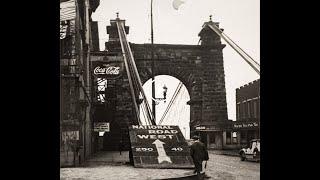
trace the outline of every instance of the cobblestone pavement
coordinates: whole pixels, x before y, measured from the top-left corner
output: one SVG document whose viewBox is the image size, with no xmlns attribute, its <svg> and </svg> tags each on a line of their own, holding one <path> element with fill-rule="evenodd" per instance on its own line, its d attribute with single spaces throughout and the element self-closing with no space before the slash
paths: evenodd
<svg viewBox="0 0 320 180">
<path fill-rule="evenodd" d="M 206 174 L 211 175 L 211 179 L 222 180 L 259 180 L 260 178 L 260 163 L 254 162 L 244 161 L 240 161 L 240 157 L 222 155 L 210 154 L 210 159 L 207 164 Z"/>
<path fill-rule="evenodd" d="M 166 178 L 179 177 L 191 174 L 193 170 L 179 169 L 155 169 L 135 168 L 129 165 L 103 165 L 92 165 L 88 167 L 66 168 L 60 168 L 60 180 L 125 180 L 127 179 L 138 180 L 165 179 Z M 230 156 L 222 155 L 218 155 L 210 153 L 210 159 L 207 163 L 206 174 L 210 176 L 212 180 L 260 180 L 260 163 L 244 161 L 240 161 L 239 157 Z"/>
</svg>

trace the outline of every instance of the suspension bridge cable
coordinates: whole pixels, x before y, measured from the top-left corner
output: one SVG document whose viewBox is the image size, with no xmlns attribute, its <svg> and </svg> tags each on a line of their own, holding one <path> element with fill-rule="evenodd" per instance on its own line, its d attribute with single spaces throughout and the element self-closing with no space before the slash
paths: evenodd
<svg viewBox="0 0 320 180">
<path fill-rule="evenodd" d="M 127 57 L 125 52 L 125 48 L 123 43 L 122 41 L 122 37 L 120 29 L 118 25 L 118 31 L 120 42 L 120 44 L 122 49 L 122 53 L 124 60 L 125 65 L 128 78 L 130 89 L 130 91 L 134 105 L 135 113 L 136 116 L 139 124 L 141 124 L 141 121 L 139 115 L 138 117 L 139 113 L 139 110 L 137 106 L 136 98 L 135 94 L 132 80 L 131 75 L 129 68 L 128 62 L 127 61 Z M 119 23 L 118 21 L 117 24 Z"/>
<path fill-rule="evenodd" d="M 171 99 L 166 110 L 163 115 L 160 121 L 159 122 L 160 125 L 163 121 L 166 115 L 169 111 L 172 106 L 172 105 L 174 102 L 176 98 L 176 97 L 180 90 L 182 86 L 182 83 L 180 82 L 177 87 L 174 94 Z"/>
<path fill-rule="evenodd" d="M 131 63 L 133 67 L 133 69 L 136 75 L 139 86 L 137 87 L 139 87 L 145 103 L 147 108 L 148 112 L 147 114 L 152 124 L 155 125 L 156 123 L 154 122 L 154 118 L 152 114 L 151 109 L 148 103 L 145 93 L 143 89 L 142 82 L 139 75 L 136 65 L 134 61 L 133 55 L 130 47 L 129 42 L 125 42 L 127 43 L 128 52 L 130 56 L 129 56 L 131 59 Z M 124 33 L 124 29 L 123 24 L 121 24 L 123 31 Z M 125 35 L 127 34 L 123 33 L 125 37 L 127 36 Z"/>
<path fill-rule="evenodd" d="M 135 64 L 131 49 L 128 41 L 127 40 L 125 31 L 123 23 L 120 22 L 120 21 L 116 21 L 117 24 L 119 36 L 123 53 L 125 56 L 125 62 L 128 74 L 130 75 L 130 77 L 128 76 L 130 86 L 132 93 L 132 95 L 134 99 L 135 109 L 138 109 L 137 104 L 135 99 L 138 95 L 139 91 L 142 95 L 143 99 L 142 107 L 146 112 L 147 116 L 146 120 L 147 124 L 153 124 L 155 125 L 154 119 L 152 115 L 151 110 L 146 98 L 142 85 L 140 77 Z"/>
<path fill-rule="evenodd" d="M 181 89 L 182 85 L 183 85 L 182 82 L 179 82 L 179 83 L 174 93 L 174 94 L 171 99 L 164 113 L 159 122 L 159 125 L 162 123 L 164 118 L 168 112 L 172 105 L 177 95 Z"/>
<path fill-rule="evenodd" d="M 259 74 L 260 76 L 260 67 L 261 66 L 257 67 L 250 62 L 251 61 L 256 63 L 257 64 L 250 56 L 246 56 L 248 55 L 240 48 L 240 50 L 238 45 L 237 45 L 227 37 L 225 35 L 216 25 L 212 24 L 207 24 L 206 22 L 205 26 L 206 25 L 210 28 L 226 41 L 242 58 Z"/>
<path fill-rule="evenodd" d="M 141 110 L 144 118 L 144 120 L 148 126 L 148 124 L 147 121 L 148 123 L 146 113 L 144 108 L 142 106 Z"/>
<path fill-rule="evenodd" d="M 144 118 L 145 116 L 146 125 L 152 125 L 152 123 L 148 117 L 147 113 L 148 115 L 147 110 L 148 112 L 146 105 L 144 101 L 141 106 L 141 107 L 143 110 L 145 114 L 143 115 L 145 115 Z"/>
<path fill-rule="evenodd" d="M 124 45 L 124 41 L 125 41 L 123 36 L 124 32 L 122 31 L 121 26 L 120 27 L 117 21 L 118 29 L 118 30 L 120 41 L 120 43 L 122 48 L 123 54 L 125 57 L 124 59 L 125 61 L 127 72 L 129 76 L 128 77 L 129 82 L 132 93 L 132 97 L 134 102 L 135 110 L 139 112 L 138 110 L 138 106 L 136 101 L 137 91 L 136 83 L 134 78 L 134 74 L 132 74 L 132 71 L 130 67 L 130 62 L 129 58 L 127 54 L 128 49 L 127 48 L 125 43 Z M 140 119 L 140 118 L 141 117 L 137 118 Z"/>
<path fill-rule="evenodd" d="M 161 118 L 158 123 L 160 125 L 162 122 L 168 110 L 172 103 L 174 97 L 179 87 L 180 83 L 179 83 L 175 90 L 173 95 L 170 100 L 168 105 Z"/>
<path fill-rule="evenodd" d="M 176 103 L 177 101 L 177 107 L 182 107 L 180 106 L 182 101 L 181 100 L 184 96 L 183 97 L 184 93 L 184 90 L 186 89 L 182 89 L 182 90 L 178 97 Z M 182 117 L 181 114 L 183 114 L 183 110 L 184 106 L 181 106 L 183 107 L 178 109 L 177 123 L 175 124 L 179 124 L 181 117 Z"/>
<path fill-rule="evenodd" d="M 239 46 L 229 37 L 223 32 L 220 33 L 225 36 L 227 38 L 237 47 L 246 55 L 253 61 L 251 62 L 253 62 L 258 66 L 260 67 L 260 64 L 257 62 L 248 54 Z"/>
</svg>

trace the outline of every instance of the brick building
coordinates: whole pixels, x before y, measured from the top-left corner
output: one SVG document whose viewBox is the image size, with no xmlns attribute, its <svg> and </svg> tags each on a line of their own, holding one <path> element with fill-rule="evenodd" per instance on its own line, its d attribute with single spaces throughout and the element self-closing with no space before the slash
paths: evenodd
<svg viewBox="0 0 320 180">
<path fill-rule="evenodd" d="M 90 156 L 92 152 L 91 148 L 91 122 L 90 111 L 91 105 L 89 83 L 90 83 L 89 68 L 89 63 L 88 55 L 90 51 L 99 49 L 99 43 L 95 34 L 98 34 L 97 23 L 91 20 L 91 13 L 98 7 L 100 0 L 60 0 L 60 166 L 77 166 Z"/>
<path fill-rule="evenodd" d="M 241 147 L 247 145 L 251 139 L 260 138 L 260 79 L 259 79 L 245 85 L 241 87 L 236 89 L 236 110 L 237 114 L 236 118 L 237 122 L 234 122 L 233 127 L 234 131 L 237 131 L 238 140 Z"/>
<path fill-rule="evenodd" d="M 223 149 L 239 149 L 247 146 L 249 142 L 253 139 L 260 138 L 260 79 L 258 79 L 236 89 L 236 121 L 230 120 L 226 123 L 224 123 L 223 138 Z"/>
</svg>

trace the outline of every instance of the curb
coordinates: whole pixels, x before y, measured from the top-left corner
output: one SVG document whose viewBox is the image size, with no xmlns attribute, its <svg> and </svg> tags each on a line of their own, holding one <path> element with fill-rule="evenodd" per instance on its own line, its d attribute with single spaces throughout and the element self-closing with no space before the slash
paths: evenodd
<svg viewBox="0 0 320 180">
<path fill-rule="evenodd" d="M 239 156 L 237 152 L 231 151 L 209 151 L 210 153 L 218 155 L 235 156 Z"/>
</svg>

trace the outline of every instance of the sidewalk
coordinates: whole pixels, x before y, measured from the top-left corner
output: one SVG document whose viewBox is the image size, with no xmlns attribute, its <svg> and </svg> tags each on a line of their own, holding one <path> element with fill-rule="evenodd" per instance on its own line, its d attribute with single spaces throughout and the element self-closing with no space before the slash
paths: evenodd
<svg viewBox="0 0 320 180">
<path fill-rule="evenodd" d="M 239 156 L 239 151 L 237 150 L 208 150 L 210 154 L 222 155 L 233 156 Z"/>
<path fill-rule="evenodd" d="M 118 165 L 125 164 L 129 163 L 129 151 L 123 151 L 122 150 L 121 155 L 119 151 L 102 151 L 95 154 L 89 159 L 84 163 L 84 166 L 97 165 L 109 164 Z"/>
<path fill-rule="evenodd" d="M 130 179 L 131 180 L 160 180 L 177 178 L 181 177 L 190 176 L 193 172 L 193 170 L 187 169 L 156 169 L 140 168 L 136 168 L 131 165 L 127 165 L 123 164 L 119 165 L 109 164 L 102 164 L 96 165 L 92 164 L 89 166 L 84 167 L 66 168 L 60 168 L 60 180 L 76 180 L 74 179 L 81 180 L 126 180 Z"/>
</svg>

